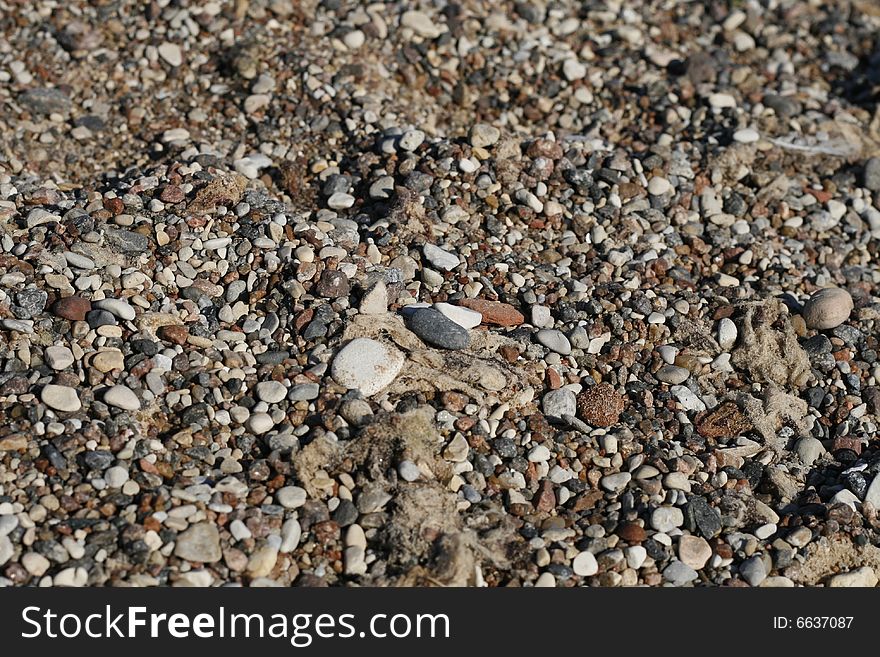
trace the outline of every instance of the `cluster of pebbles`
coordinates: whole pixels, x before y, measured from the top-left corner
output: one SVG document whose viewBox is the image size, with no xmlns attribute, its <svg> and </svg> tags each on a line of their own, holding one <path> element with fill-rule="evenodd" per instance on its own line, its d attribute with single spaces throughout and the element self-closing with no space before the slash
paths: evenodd
<svg viewBox="0 0 880 657">
<path fill-rule="evenodd" d="M 439 585 L 520 586 L 877 586 L 880 569 L 880 365 L 878 361 L 880 206 L 880 12 L 870 0 L 825 4 L 796 2 L 389 2 L 258 0 L 228 2 L 18 3 L 0 2 L 0 582 L 9 585 L 313 586 Z"/>
</svg>

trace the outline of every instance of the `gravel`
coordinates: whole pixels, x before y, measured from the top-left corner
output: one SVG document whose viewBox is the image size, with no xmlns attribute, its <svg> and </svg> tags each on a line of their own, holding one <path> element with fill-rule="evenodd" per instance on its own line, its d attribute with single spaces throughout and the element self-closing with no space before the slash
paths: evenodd
<svg viewBox="0 0 880 657">
<path fill-rule="evenodd" d="M 16 4 L 3 24 L 0 54 L 0 310 L 0 586 L 70 586 L 745 586 L 877 585 L 880 402 L 879 291 L 874 265 L 880 228 L 876 55 L 877 16 L 867 11 L 832 12 L 823 5 L 694 3 L 458 2 L 162 2 L 143 7 L 37 1 Z"/>
</svg>

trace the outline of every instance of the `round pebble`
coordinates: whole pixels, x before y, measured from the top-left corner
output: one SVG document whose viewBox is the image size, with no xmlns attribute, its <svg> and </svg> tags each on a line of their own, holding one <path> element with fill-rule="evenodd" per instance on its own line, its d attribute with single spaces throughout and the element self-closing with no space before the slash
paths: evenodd
<svg viewBox="0 0 880 657">
<path fill-rule="evenodd" d="M 75 389 L 65 386 L 52 384 L 48 384 L 41 389 L 40 397 L 41 401 L 54 410 L 65 412 L 75 412 L 81 409 L 82 405 Z"/>
<path fill-rule="evenodd" d="M 339 351 L 333 361 L 332 368 L 332 376 L 339 384 L 351 389 L 358 389 L 366 396 L 372 396 L 387 387 L 397 376 L 404 364 L 403 354 L 397 349 L 368 338 L 357 338 L 349 343 Z"/>
<path fill-rule="evenodd" d="M 823 330 L 831 329 L 841 325 L 848 320 L 853 309 L 853 301 L 851 296 L 847 291 L 840 288 L 824 288 L 813 293 L 804 305 L 803 318 L 808 328 Z"/>
</svg>

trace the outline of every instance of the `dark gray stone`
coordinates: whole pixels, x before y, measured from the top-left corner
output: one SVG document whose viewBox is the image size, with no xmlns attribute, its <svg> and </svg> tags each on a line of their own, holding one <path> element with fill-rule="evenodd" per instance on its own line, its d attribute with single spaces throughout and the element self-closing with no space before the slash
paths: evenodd
<svg viewBox="0 0 880 657">
<path fill-rule="evenodd" d="M 470 342 L 470 337 L 467 330 L 449 319 L 437 310 L 433 308 L 420 308 L 411 314 L 408 320 L 409 327 L 417 336 L 430 345 L 446 349 L 457 350 L 466 348 Z"/>
<path fill-rule="evenodd" d="M 82 459 L 86 466 L 92 469 L 102 471 L 111 466 L 115 458 L 111 452 L 104 450 L 95 450 L 83 453 Z"/>
<path fill-rule="evenodd" d="M 108 245 L 127 253 L 141 253 L 145 251 L 149 248 L 149 239 L 145 236 L 135 232 L 121 229 L 106 229 L 105 235 Z"/>
<path fill-rule="evenodd" d="M 722 526 L 719 512 L 710 506 L 708 502 L 703 497 L 697 496 L 692 496 L 685 507 L 685 524 L 689 531 L 698 533 L 707 539 L 711 538 L 718 534 L 721 530 Z"/>
</svg>

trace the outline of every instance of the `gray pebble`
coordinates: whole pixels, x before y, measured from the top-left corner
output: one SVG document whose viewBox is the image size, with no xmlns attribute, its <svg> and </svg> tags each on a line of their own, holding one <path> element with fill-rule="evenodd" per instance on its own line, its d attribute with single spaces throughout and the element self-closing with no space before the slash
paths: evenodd
<svg viewBox="0 0 880 657">
<path fill-rule="evenodd" d="M 428 344 L 445 349 L 458 350 L 467 348 L 470 343 L 470 335 L 466 329 L 449 319 L 439 311 L 433 308 L 419 308 L 408 317 L 407 323 L 409 328 L 420 338 Z"/>
</svg>

